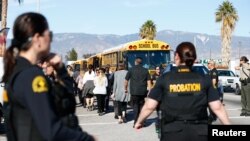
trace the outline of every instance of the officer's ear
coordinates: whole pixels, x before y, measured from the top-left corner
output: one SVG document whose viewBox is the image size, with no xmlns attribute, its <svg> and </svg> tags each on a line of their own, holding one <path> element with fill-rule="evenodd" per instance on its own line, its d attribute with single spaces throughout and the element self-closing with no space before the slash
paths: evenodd
<svg viewBox="0 0 250 141">
<path fill-rule="evenodd" d="M 32 37 L 32 41 L 34 46 L 39 47 L 40 46 L 40 42 L 39 37 L 40 37 L 39 33 L 37 33 Z"/>
<path fill-rule="evenodd" d="M 175 60 L 180 60 L 180 59 L 179 55 L 176 51 L 174 56 L 175 58 Z"/>
<path fill-rule="evenodd" d="M 174 61 L 175 59 L 175 64 L 178 65 L 180 64 L 180 58 L 178 53 L 176 52 L 175 51 Z"/>
</svg>

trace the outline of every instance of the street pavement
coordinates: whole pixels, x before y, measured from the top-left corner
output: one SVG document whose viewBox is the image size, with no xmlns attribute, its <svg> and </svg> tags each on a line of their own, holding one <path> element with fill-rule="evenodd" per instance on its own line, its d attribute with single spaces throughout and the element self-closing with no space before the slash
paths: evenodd
<svg viewBox="0 0 250 141">
<path fill-rule="evenodd" d="M 230 120 L 232 124 L 237 125 L 250 125 L 250 116 L 244 117 L 246 116 L 240 116 L 241 110 L 241 95 L 236 95 L 233 93 L 225 93 L 224 96 L 224 102 L 226 110 L 228 114 Z M 221 123 L 217 120 L 214 124 L 219 124 Z"/>
<path fill-rule="evenodd" d="M 154 124 L 156 116 L 156 112 L 155 112 L 150 116 L 146 122 L 146 127 L 143 128 L 139 130 L 135 130 L 132 126 L 133 126 L 133 113 L 131 108 L 128 109 L 128 114 L 127 123 L 119 124 L 118 123 L 117 119 L 114 119 L 114 113 L 110 112 L 102 116 L 98 116 L 96 109 L 93 111 L 88 111 L 82 107 L 80 106 L 78 107 L 77 108 L 77 114 L 79 118 L 79 122 L 82 128 L 82 129 L 95 136 L 98 140 L 99 141 L 158 141 L 158 139 L 157 135 L 155 131 L 155 124 Z M 225 93 L 224 96 L 224 101 L 225 107 L 227 111 L 232 124 L 250 124 L 250 117 L 245 117 L 239 116 L 241 111 L 240 112 L 241 107 L 240 100 L 240 95 L 236 95 L 232 93 Z M 4 135 L 0 135 L 0 141 L 6 141 Z M 217 121 L 213 124 L 221 124 L 219 123 L 221 122 Z M 110 102 L 110 105 L 112 109 L 112 102 Z"/>
</svg>

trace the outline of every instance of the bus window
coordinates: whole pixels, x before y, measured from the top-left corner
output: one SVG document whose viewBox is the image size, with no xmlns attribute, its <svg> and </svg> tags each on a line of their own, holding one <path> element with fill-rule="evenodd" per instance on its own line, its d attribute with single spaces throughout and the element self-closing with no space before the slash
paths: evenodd
<svg viewBox="0 0 250 141">
<path fill-rule="evenodd" d="M 142 62 L 143 67 L 144 67 L 148 69 L 153 69 L 157 66 L 160 66 L 162 64 L 167 64 L 170 59 L 170 52 L 168 51 L 137 51 L 132 51 L 134 52 L 129 52 L 127 53 L 128 59 L 128 67 L 129 69 L 134 66 L 134 62 L 136 57 L 141 57 L 143 60 L 143 64 Z"/>
<path fill-rule="evenodd" d="M 149 68 L 152 69 L 156 67 L 157 66 L 161 66 L 159 65 L 164 64 L 168 63 L 169 59 L 170 59 L 170 55 L 169 51 L 164 52 L 160 51 L 149 51 L 149 63 L 150 61 L 149 65 L 150 64 Z"/>
</svg>

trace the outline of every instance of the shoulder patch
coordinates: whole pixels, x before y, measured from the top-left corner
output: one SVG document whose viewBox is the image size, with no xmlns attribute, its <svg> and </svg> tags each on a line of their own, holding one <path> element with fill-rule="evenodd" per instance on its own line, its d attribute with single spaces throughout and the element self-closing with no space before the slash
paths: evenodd
<svg viewBox="0 0 250 141">
<path fill-rule="evenodd" d="M 46 80 L 43 76 L 37 76 L 33 79 L 32 84 L 32 86 L 33 92 L 38 93 L 48 92 L 48 88 Z"/>
<path fill-rule="evenodd" d="M 217 75 L 216 72 L 213 72 L 213 75 Z"/>
<path fill-rule="evenodd" d="M 9 101 L 7 91 L 5 88 L 3 91 L 3 100 L 4 102 L 8 102 Z"/>
</svg>

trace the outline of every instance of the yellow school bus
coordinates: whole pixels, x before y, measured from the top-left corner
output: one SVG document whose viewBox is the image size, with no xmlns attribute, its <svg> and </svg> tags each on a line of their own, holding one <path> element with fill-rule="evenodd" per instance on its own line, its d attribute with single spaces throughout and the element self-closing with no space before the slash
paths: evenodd
<svg viewBox="0 0 250 141">
<path fill-rule="evenodd" d="M 86 71 L 87 69 L 87 59 L 81 59 L 77 60 L 72 63 L 72 68 L 73 66 L 74 70 L 81 71 Z"/>
<path fill-rule="evenodd" d="M 87 65 L 90 66 L 88 65 L 93 65 L 93 67 L 94 69 L 102 67 L 101 64 L 101 60 L 102 58 L 101 53 L 99 53 L 94 55 L 93 55 L 88 58 L 87 59 Z"/>
<path fill-rule="evenodd" d="M 101 53 L 101 67 L 110 66 L 111 71 L 115 71 L 117 68 L 119 63 L 121 63 L 125 64 L 126 69 L 130 69 L 134 66 L 134 62 L 136 57 L 141 57 L 143 60 L 143 67 L 149 69 L 151 75 L 153 73 L 156 66 L 161 66 L 159 65 L 166 66 L 170 61 L 170 46 L 169 44 L 162 41 L 154 40 L 149 40 L 141 39 L 143 40 L 139 40 L 122 44 L 118 46 L 105 50 Z"/>
</svg>

